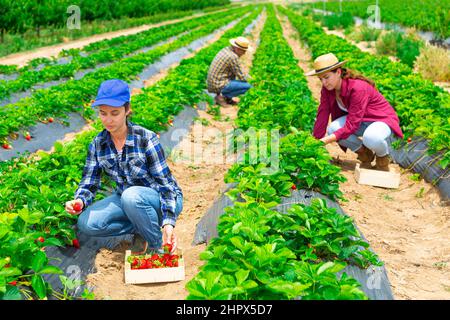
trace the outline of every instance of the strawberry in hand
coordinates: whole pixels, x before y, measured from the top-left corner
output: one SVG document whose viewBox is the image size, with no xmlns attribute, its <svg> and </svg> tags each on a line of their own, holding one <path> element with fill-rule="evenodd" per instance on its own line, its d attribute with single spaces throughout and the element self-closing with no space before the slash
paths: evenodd
<svg viewBox="0 0 450 320">
<path fill-rule="evenodd" d="M 173 247 L 172 244 L 166 243 L 167 244 L 163 244 L 163 247 L 164 253 L 169 254 L 171 253 Z"/>
<path fill-rule="evenodd" d="M 82 206 L 80 202 L 76 202 L 73 206 L 73 208 L 76 212 L 80 212 L 82 210 Z"/>
</svg>

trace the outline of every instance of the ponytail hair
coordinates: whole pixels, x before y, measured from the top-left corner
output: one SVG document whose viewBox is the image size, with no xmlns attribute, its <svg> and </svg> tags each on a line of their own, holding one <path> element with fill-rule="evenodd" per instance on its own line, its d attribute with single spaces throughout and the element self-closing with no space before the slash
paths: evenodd
<svg viewBox="0 0 450 320">
<path fill-rule="evenodd" d="M 357 79 L 362 80 L 370 84 L 371 86 L 376 87 L 376 85 L 374 81 L 364 76 L 356 71 L 350 69 L 344 68 L 340 68 L 342 71 L 341 78 L 344 79 Z"/>
</svg>

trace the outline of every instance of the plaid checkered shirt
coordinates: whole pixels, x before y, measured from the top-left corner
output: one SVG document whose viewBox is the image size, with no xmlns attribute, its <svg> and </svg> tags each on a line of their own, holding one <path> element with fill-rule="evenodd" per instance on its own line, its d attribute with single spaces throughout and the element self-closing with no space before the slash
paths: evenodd
<svg viewBox="0 0 450 320">
<path fill-rule="evenodd" d="M 114 144 L 108 131 L 104 130 L 96 136 L 89 146 L 88 154 L 81 181 L 75 193 L 75 199 L 81 199 L 86 207 L 91 205 L 100 186 L 101 172 L 106 173 L 116 184 L 116 192 L 120 195 L 127 188 L 133 186 L 143 186 L 152 188 L 159 192 L 161 205 L 162 219 L 162 225 L 169 224 L 175 225 L 177 217 L 175 213 L 177 195 L 183 195 L 166 162 L 164 152 L 156 134 L 149 130 L 128 121 L 128 135 L 121 154 L 116 151 Z"/>
<path fill-rule="evenodd" d="M 231 46 L 227 46 L 229 47 L 224 48 L 217 54 L 212 62 L 208 72 L 207 81 L 208 91 L 214 93 L 219 94 L 222 90 L 231 80 L 235 80 L 246 81 L 246 77 L 242 70 L 241 66 L 239 62 L 239 58 L 237 54 L 233 52 Z"/>
</svg>

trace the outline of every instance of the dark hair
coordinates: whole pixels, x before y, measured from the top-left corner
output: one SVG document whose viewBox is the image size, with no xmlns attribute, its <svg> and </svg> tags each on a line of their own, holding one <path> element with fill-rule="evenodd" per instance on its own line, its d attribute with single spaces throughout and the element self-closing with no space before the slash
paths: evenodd
<svg viewBox="0 0 450 320">
<path fill-rule="evenodd" d="M 357 79 L 365 81 L 371 85 L 371 86 L 376 87 L 376 85 L 374 81 L 364 76 L 358 72 L 357 71 L 345 68 L 338 68 L 332 71 L 335 73 L 338 69 L 341 69 L 342 71 L 341 78 L 344 79 Z"/>
<path fill-rule="evenodd" d="M 132 115 L 132 111 L 130 109 L 130 104 L 131 103 L 127 102 L 122 106 L 125 107 L 125 111 L 126 113 L 129 109 L 130 111 L 129 115 L 127 115 L 126 119 L 127 121 L 130 120 L 130 119 Z"/>
</svg>

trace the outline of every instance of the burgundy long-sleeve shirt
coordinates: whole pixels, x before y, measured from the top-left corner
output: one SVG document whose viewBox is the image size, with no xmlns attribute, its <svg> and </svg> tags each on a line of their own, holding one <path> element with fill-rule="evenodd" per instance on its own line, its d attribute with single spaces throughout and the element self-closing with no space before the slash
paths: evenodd
<svg viewBox="0 0 450 320">
<path fill-rule="evenodd" d="M 356 79 L 343 79 L 341 87 L 340 97 L 348 111 L 348 114 L 338 106 L 336 99 L 336 94 L 335 90 L 328 90 L 323 86 L 321 93 L 321 98 L 317 116 L 313 131 L 313 135 L 318 139 L 323 138 L 326 134 L 330 113 L 332 121 L 347 114 L 347 118 L 344 127 L 334 132 L 338 141 L 347 138 L 358 130 L 361 122 L 374 122 L 378 121 L 386 123 L 397 136 L 403 139 L 403 134 L 399 124 L 399 119 L 395 111 L 388 101 L 383 97 L 381 93 L 364 80 Z"/>
</svg>

